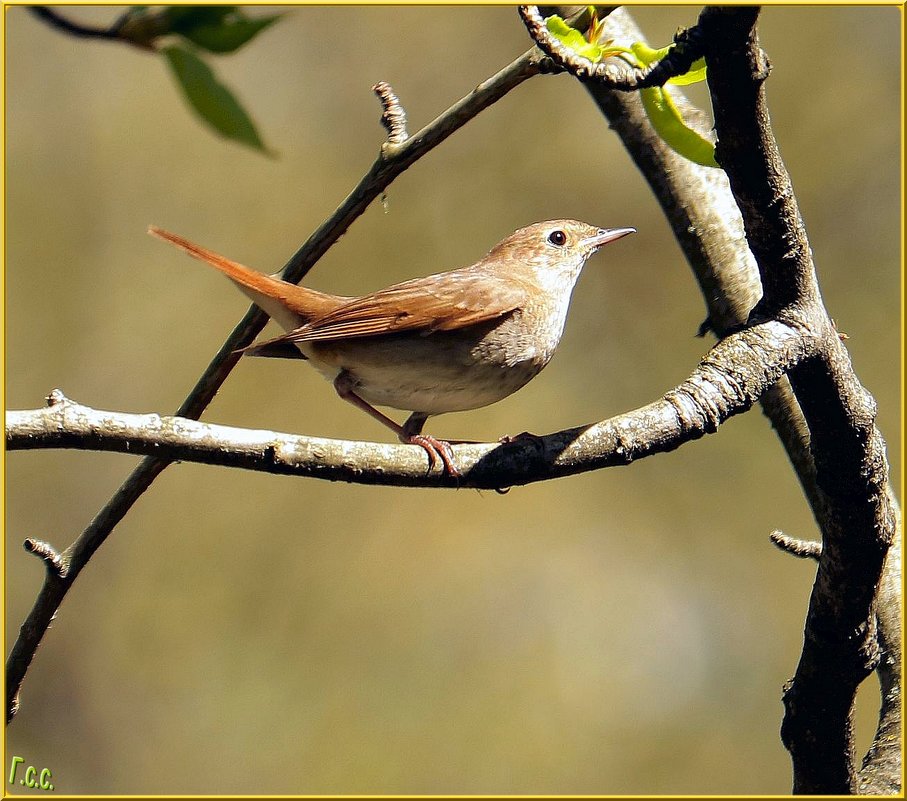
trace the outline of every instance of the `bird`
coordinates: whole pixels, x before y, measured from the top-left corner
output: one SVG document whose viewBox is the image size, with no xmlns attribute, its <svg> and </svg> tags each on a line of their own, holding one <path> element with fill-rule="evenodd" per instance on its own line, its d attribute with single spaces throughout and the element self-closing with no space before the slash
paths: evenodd
<svg viewBox="0 0 907 801">
<path fill-rule="evenodd" d="M 637 231 L 633 227 L 601 228 L 574 220 L 562 219 L 529 224 L 506 237 L 472 265 L 405 281 L 358 297 L 341 296 L 318 291 L 253 270 L 157 226 L 149 226 L 148 232 L 221 271 L 250 299 L 284 329 L 284 334 L 240 350 L 247 355 L 270 356 L 296 355 L 307 360 L 332 383 L 337 394 L 388 427 L 402 442 L 421 446 L 428 453 L 429 473 L 440 458 L 446 474 L 460 478 L 450 443 L 422 432 L 429 416 L 484 407 L 511 395 L 535 377 L 550 361 L 561 339 L 574 286 L 587 259 L 604 245 Z M 383 406 L 411 412 L 402 426 L 374 407 Z"/>
</svg>

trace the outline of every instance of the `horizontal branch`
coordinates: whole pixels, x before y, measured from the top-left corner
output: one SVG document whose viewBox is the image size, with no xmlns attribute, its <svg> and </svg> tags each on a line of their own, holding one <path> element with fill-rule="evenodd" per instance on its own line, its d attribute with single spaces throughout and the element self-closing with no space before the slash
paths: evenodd
<svg viewBox="0 0 907 801">
<path fill-rule="evenodd" d="M 747 410 L 784 373 L 810 353 L 807 339 L 799 332 L 780 323 L 768 322 L 728 337 L 713 348 L 687 380 L 655 402 L 617 417 L 539 437 L 516 437 L 512 442 L 456 445 L 453 452 L 463 476 L 459 481 L 439 469 L 428 471 L 424 449 L 410 445 L 345 441 L 215 425 L 179 417 L 99 411 L 70 401 L 58 390 L 50 393 L 47 409 L 7 412 L 7 449 L 74 448 L 139 454 L 275 473 L 371 484 L 404 486 L 502 488 L 625 464 L 655 453 L 669 451 L 715 430 L 728 417 Z"/>
</svg>

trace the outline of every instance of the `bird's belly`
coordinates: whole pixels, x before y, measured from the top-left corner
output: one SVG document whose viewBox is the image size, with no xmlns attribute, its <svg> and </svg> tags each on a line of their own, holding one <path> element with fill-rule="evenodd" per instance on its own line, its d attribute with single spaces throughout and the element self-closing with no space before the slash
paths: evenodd
<svg viewBox="0 0 907 801">
<path fill-rule="evenodd" d="M 343 370 L 355 381 L 354 391 L 369 403 L 403 410 L 435 414 L 479 408 L 499 401 L 522 387 L 544 367 L 551 355 L 510 339 L 503 345 L 494 337 L 480 337 L 459 332 L 435 332 L 427 336 L 403 335 L 325 342 L 300 342 L 300 347 L 316 368 L 332 381 Z"/>
</svg>

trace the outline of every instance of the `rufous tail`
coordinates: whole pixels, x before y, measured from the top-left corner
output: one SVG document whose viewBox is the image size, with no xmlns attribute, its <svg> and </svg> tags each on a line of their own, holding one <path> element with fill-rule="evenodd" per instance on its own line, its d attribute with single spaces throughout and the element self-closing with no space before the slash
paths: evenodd
<svg viewBox="0 0 907 801">
<path fill-rule="evenodd" d="M 247 296 L 285 329 L 289 331 L 331 310 L 342 303 L 344 299 L 293 284 L 256 271 L 202 247 L 178 235 L 152 225 L 148 229 L 148 233 L 172 244 L 196 258 L 216 268 L 232 280 Z"/>
</svg>

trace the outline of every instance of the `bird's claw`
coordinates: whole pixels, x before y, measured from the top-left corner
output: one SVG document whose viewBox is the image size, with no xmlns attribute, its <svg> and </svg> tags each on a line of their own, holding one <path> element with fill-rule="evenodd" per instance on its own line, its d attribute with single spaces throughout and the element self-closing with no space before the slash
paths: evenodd
<svg viewBox="0 0 907 801">
<path fill-rule="evenodd" d="M 429 473 L 433 470 L 439 457 L 441 459 L 446 474 L 456 479 L 462 478 L 462 474 L 455 464 L 454 455 L 449 442 L 424 434 L 411 435 L 408 441 L 421 447 L 426 451 L 429 459 Z"/>
</svg>

